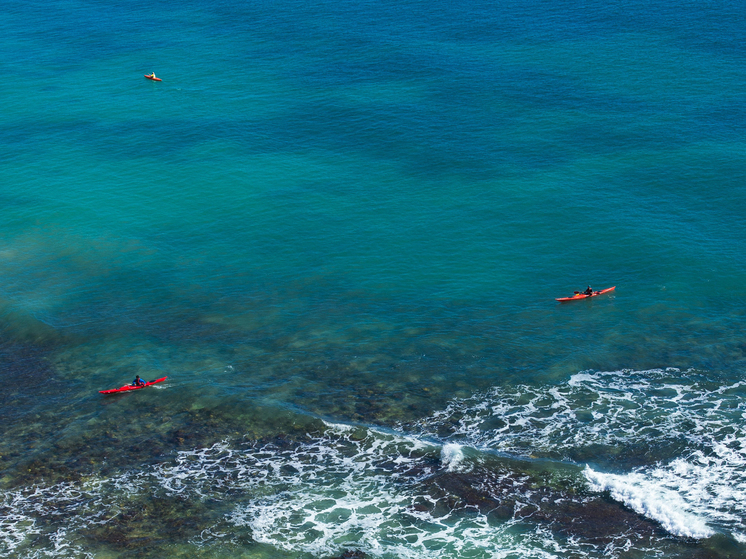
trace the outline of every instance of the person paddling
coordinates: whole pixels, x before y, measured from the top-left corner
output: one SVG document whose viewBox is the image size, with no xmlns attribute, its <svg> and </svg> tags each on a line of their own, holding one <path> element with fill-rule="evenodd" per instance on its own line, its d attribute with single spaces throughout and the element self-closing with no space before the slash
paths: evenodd
<svg viewBox="0 0 746 559">
<path fill-rule="evenodd" d="M 591 296 L 593 293 L 593 291 L 590 285 L 588 285 L 587 289 L 582 293 L 587 296 Z"/>
<path fill-rule="evenodd" d="M 145 381 L 141 379 L 139 375 L 136 375 L 136 377 L 132 384 L 132 386 L 145 386 L 146 382 Z"/>
<path fill-rule="evenodd" d="M 152 72 L 150 76 L 152 79 L 156 79 L 156 76 L 154 72 Z"/>
</svg>

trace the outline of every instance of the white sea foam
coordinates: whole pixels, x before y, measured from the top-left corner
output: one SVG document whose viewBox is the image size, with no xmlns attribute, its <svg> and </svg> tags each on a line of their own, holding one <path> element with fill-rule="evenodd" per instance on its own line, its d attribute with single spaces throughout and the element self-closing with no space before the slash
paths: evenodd
<svg viewBox="0 0 746 559">
<path fill-rule="evenodd" d="M 714 530 L 708 527 L 704 520 L 692 512 L 688 504 L 678 492 L 661 486 L 649 476 L 642 473 L 633 473 L 624 475 L 606 474 L 597 472 L 590 468 L 586 468 L 585 475 L 589 482 L 592 489 L 596 491 L 608 491 L 614 499 L 623 503 L 635 511 L 658 521 L 668 532 L 680 536 L 694 538 L 705 538 L 714 534 Z"/>
<path fill-rule="evenodd" d="M 319 556 L 337 553 L 346 548 L 361 550 L 374 557 L 423 558 L 470 556 L 477 558 L 510 557 L 543 558 L 556 557 L 556 551 L 569 552 L 568 548 L 537 527 L 534 531 L 515 530 L 516 520 L 495 526 L 475 509 L 472 514 L 440 513 L 435 515 L 422 505 L 435 505 L 434 497 L 420 491 L 422 481 L 436 472 L 439 467 L 436 463 L 423 468 L 423 460 L 439 449 L 435 446 L 405 437 L 370 431 L 364 440 L 327 439 L 281 454 L 280 461 L 284 462 L 264 484 L 276 489 L 262 498 L 250 500 L 236 507 L 230 517 L 232 524 L 249 528 L 255 540 L 291 552 L 301 552 Z M 440 450 L 441 467 L 447 470 L 463 462 L 462 450 L 455 444 Z M 293 471 L 289 472 L 284 465 L 293 465 Z M 425 449 L 427 456 L 417 455 Z"/>
<path fill-rule="evenodd" d="M 672 534 L 700 539 L 720 530 L 740 538 L 741 521 L 746 515 L 746 432 L 742 426 L 746 411 L 746 382 L 721 385 L 696 372 L 667 369 L 644 371 L 584 372 L 574 374 L 566 384 L 548 388 L 523 385 L 510 388 L 496 388 L 488 393 L 454 401 L 446 409 L 416 423 L 416 430 L 427 437 L 450 432 L 449 440 L 461 444 L 526 456 L 539 454 L 568 461 L 592 448 L 596 460 L 603 462 L 605 448 L 618 468 L 618 448 L 655 449 L 659 453 L 650 465 L 634 465 L 627 474 L 615 476 L 588 469 L 586 475 L 593 488 L 609 491 L 612 496 L 638 512 L 657 521 Z"/>
<path fill-rule="evenodd" d="M 233 446 L 225 441 L 206 448 L 180 452 L 173 459 L 146 470 L 75 484 L 30 487 L 0 494 L 5 504 L 13 506 L 15 516 L 3 515 L 3 526 L 8 528 L 0 555 L 13 558 L 60 557 L 85 557 L 80 535 L 93 524 L 105 524 L 150 495 L 170 495 L 179 499 L 225 501 L 229 512 L 224 519 L 235 527 L 230 532 L 245 530 L 251 539 L 293 553 L 307 553 L 317 556 L 336 556 L 346 549 L 360 550 L 375 558 L 436 558 L 448 557 L 549 559 L 564 556 L 591 557 L 615 557 L 612 553 L 585 543 L 559 538 L 545 526 L 510 517 L 496 524 L 475 508 L 457 511 L 436 504 L 438 499 L 427 490 L 426 480 L 443 472 L 468 468 L 470 459 L 458 445 L 440 446 L 411 436 L 356 427 L 331 425 L 326 433 L 296 444 L 283 441 L 259 445 Z M 201 531 L 191 539 L 194 546 L 226 545 L 226 530 L 219 524 Z M 45 518 L 44 527 L 34 523 L 33 518 Z"/>
<path fill-rule="evenodd" d="M 451 472 L 462 471 L 468 471 L 469 467 L 464 464 L 464 455 L 462 446 L 454 443 L 444 444 L 441 450 L 441 462 L 446 469 Z"/>
<path fill-rule="evenodd" d="M 3 506 L 0 510 L 0 541 L 3 550 L 9 553 L 15 553 L 18 548 L 29 538 L 39 533 L 40 531 L 36 524 L 35 520 L 27 515 L 14 512 L 15 508 Z"/>
<path fill-rule="evenodd" d="M 85 559 L 93 558 L 93 554 L 85 550 L 79 541 L 80 537 L 77 531 L 88 525 L 106 523 L 108 507 L 102 505 L 108 492 L 121 484 L 119 479 L 106 482 L 99 480 L 78 484 L 62 483 L 50 486 L 37 485 L 13 491 L 0 492 L 0 557 L 36 559 L 46 557 L 65 557 Z M 43 519 L 44 526 L 36 519 Z"/>
<path fill-rule="evenodd" d="M 597 465 L 584 470 L 590 489 L 604 492 L 678 536 L 704 538 L 717 531 L 729 533 L 740 543 L 746 540 L 741 528 L 746 498 L 746 441 L 742 427 L 744 385 L 740 383 L 722 387 L 696 379 L 682 383 L 670 370 L 649 372 L 579 373 L 565 385 L 544 389 L 523 386 L 453 402 L 448 408 L 416 424 L 415 435 L 328 422 L 326 431 L 298 442 L 278 440 L 273 443 L 236 445 L 226 442 L 182 452 L 146 470 L 100 479 L 0 492 L 0 557 L 85 557 L 81 536 L 89 526 L 108 523 L 149 494 L 224 503 L 232 533 L 244 531 L 248 537 L 287 552 L 329 556 L 356 548 L 376 558 L 402 557 L 545 558 L 567 556 L 615 558 L 633 549 L 643 554 L 645 544 L 631 533 L 618 534 L 602 546 L 579 537 L 561 538 L 546 525 L 515 516 L 495 523 L 475 507 L 453 511 L 428 489 L 428 480 L 436 476 L 468 473 L 485 460 L 479 449 L 529 455 L 541 452 L 558 457 L 586 445 L 639 445 L 678 442 L 677 454 L 669 460 L 636 466 L 626 473 L 606 473 Z M 512 476 L 507 484 L 472 488 L 486 495 L 495 487 L 519 502 L 532 502 L 531 488 Z M 195 546 L 226 545 L 225 524 L 219 523 L 192 537 Z M 433 443 L 448 430 L 452 433 L 446 445 Z"/>
</svg>

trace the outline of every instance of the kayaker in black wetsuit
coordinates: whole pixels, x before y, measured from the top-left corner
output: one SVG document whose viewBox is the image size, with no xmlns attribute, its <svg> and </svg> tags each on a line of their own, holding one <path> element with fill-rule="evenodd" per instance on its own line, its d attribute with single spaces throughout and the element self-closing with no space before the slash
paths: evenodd
<svg viewBox="0 0 746 559">
<path fill-rule="evenodd" d="M 140 375 L 136 375 L 136 377 L 132 384 L 132 386 L 143 386 L 147 383 L 138 376 Z"/>
<path fill-rule="evenodd" d="M 585 291 L 583 293 L 584 295 L 591 296 L 593 293 L 593 291 L 590 285 L 589 285 Z"/>
</svg>

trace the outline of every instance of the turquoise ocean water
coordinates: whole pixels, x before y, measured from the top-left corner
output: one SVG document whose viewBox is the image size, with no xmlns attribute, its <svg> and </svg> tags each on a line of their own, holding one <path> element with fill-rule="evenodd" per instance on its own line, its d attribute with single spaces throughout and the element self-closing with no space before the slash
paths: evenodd
<svg viewBox="0 0 746 559">
<path fill-rule="evenodd" d="M 5 1 L 0 18 L 0 217 L 0 557 L 378 558 L 729 558 L 746 556 L 746 187 L 746 12 L 741 2 L 453 2 L 143 1 Z M 97 391 L 130 383 L 135 375 L 169 380 L 141 391 L 109 397 Z M 588 301 L 555 302 L 589 285 L 616 291 Z"/>
</svg>

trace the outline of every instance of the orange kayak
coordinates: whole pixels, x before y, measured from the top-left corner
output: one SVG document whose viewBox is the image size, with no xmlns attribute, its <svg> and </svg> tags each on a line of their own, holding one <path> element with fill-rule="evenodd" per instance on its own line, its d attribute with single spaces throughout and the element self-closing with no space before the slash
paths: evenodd
<svg viewBox="0 0 746 559">
<path fill-rule="evenodd" d="M 155 81 L 162 81 L 161 78 L 156 77 L 152 75 L 144 75 L 145 78 Z"/>
<path fill-rule="evenodd" d="M 558 298 L 555 300 L 562 302 L 566 302 L 578 300 L 593 297 L 607 293 L 613 291 L 615 288 L 615 286 L 609 288 L 598 291 L 594 291 L 592 294 L 588 295 L 581 293 L 577 292 L 571 297 Z"/>
</svg>

